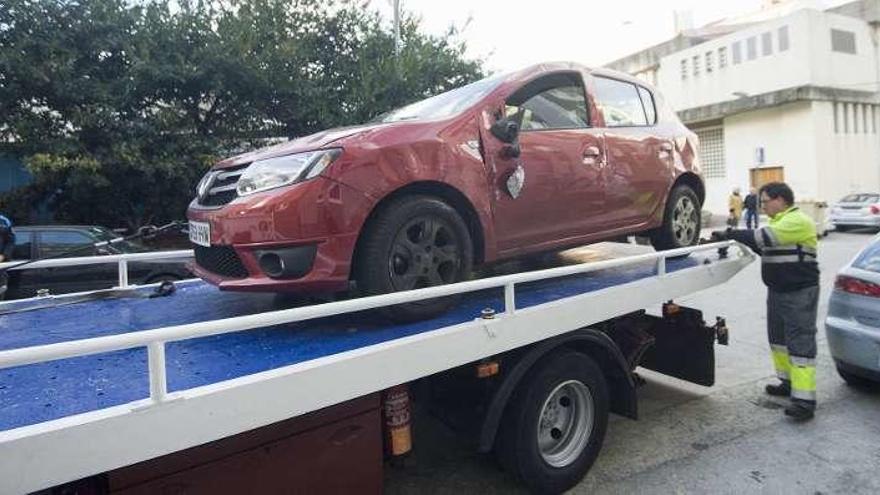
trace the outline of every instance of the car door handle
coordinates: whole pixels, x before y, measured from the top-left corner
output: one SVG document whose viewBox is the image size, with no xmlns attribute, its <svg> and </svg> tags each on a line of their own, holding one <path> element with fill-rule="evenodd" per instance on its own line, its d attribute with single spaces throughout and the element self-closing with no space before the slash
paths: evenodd
<svg viewBox="0 0 880 495">
<path fill-rule="evenodd" d="M 601 154 L 601 152 L 599 148 L 595 146 L 589 146 L 584 150 L 583 155 L 586 158 L 598 158 Z"/>
</svg>

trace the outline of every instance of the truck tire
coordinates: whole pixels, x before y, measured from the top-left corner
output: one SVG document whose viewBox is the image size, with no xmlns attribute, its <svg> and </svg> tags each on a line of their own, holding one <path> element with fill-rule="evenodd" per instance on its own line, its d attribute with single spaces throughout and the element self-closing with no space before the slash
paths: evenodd
<svg viewBox="0 0 880 495">
<path fill-rule="evenodd" d="M 374 295 L 441 285 L 466 280 L 470 275 L 473 265 L 473 248 L 469 231 L 464 221 L 454 208 L 437 198 L 419 195 L 399 197 L 383 207 L 365 228 L 355 264 L 355 280 L 359 292 L 364 295 Z M 415 321 L 434 317 L 448 310 L 456 301 L 456 297 L 445 297 L 382 308 L 379 312 L 393 321 L 402 322 Z"/>
<path fill-rule="evenodd" d="M 666 203 L 662 226 L 652 233 L 651 238 L 652 244 L 657 251 L 674 249 L 696 245 L 699 240 L 701 224 L 701 206 L 695 193 L 688 185 L 680 185 L 673 188 Z"/>
<path fill-rule="evenodd" d="M 576 485 L 592 466 L 602 446 L 607 425 L 609 406 L 607 385 L 602 371 L 588 355 L 567 349 L 549 354 L 530 371 L 527 379 L 519 385 L 506 409 L 496 445 L 496 452 L 503 466 L 518 478 L 535 493 L 560 493 Z"/>
</svg>

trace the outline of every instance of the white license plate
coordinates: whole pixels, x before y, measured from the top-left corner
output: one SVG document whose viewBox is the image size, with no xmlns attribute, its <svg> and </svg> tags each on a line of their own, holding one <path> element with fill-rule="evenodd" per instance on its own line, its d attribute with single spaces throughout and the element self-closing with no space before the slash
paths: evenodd
<svg viewBox="0 0 880 495">
<path fill-rule="evenodd" d="M 189 221 L 189 237 L 190 241 L 198 245 L 210 247 L 210 241 L 211 237 L 210 232 L 210 224 L 205 222 Z"/>
</svg>

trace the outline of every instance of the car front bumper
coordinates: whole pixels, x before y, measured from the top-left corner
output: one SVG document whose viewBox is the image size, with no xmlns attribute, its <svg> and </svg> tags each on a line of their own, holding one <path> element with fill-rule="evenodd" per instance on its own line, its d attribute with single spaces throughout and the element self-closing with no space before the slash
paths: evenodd
<svg viewBox="0 0 880 495">
<path fill-rule="evenodd" d="M 218 208 L 204 208 L 192 202 L 187 213 L 188 220 L 209 223 L 211 247 L 195 246 L 196 261 L 191 268 L 196 275 L 221 289 L 239 291 L 316 292 L 325 293 L 346 290 L 349 285 L 349 274 L 358 235 L 372 204 L 366 195 L 347 186 L 319 176 L 307 182 L 235 199 L 230 203 Z M 279 263 L 285 264 L 284 274 L 268 275 L 278 269 Z M 272 263 L 267 263 L 266 253 L 275 255 Z"/>
</svg>

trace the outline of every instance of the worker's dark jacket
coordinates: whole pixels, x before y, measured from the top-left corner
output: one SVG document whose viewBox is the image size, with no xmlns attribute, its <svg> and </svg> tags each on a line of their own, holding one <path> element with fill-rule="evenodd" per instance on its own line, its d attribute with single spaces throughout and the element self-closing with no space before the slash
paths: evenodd
<svg viewBox="0 0 880 495">
<path fill-rule="evenodd" d="M 757 210 L 758 206 L 758 199 L 757 195 L 753 194 L 748 194 L 744 200 L 744 208 L 748 210 Z"/>
<path fill-rule="evenodd" d="M 787 292 L 818 285 L 819 281 L 819 272 L 817 260 L 817 239 L 814 221 L 796 207 L 792 207 L 771 218 L 768 225 L 755 230 L 729 230 L 726 237 L 744 243 L 761 255 L 762 261 L 762 279 L 769 289 L 779 292 Z"/>
</svg>

